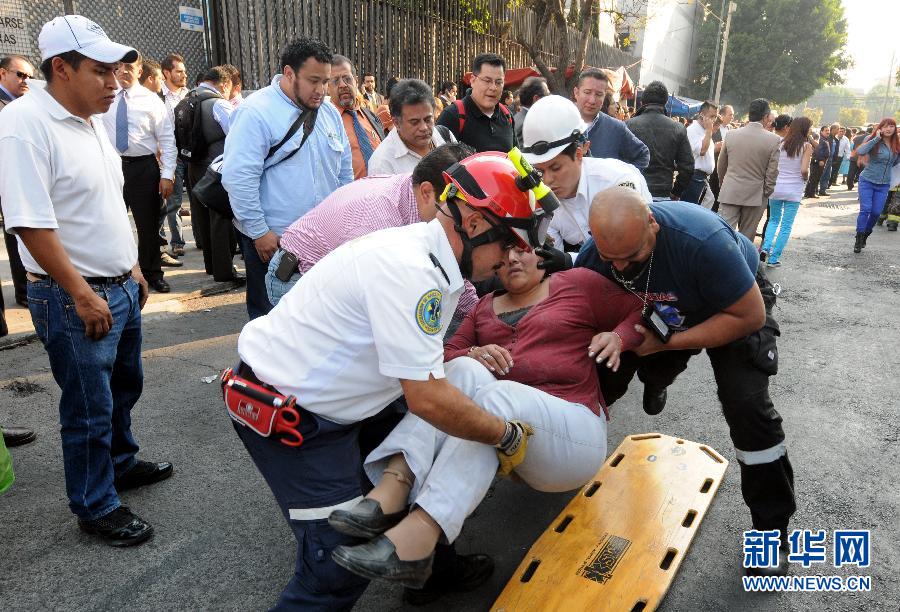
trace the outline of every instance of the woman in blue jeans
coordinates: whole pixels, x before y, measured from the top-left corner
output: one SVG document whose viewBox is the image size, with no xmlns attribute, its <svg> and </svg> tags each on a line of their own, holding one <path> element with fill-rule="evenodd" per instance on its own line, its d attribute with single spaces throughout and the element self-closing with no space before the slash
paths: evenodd
<svg viewBox="0 0 900 612">
<path fill-rule="evenodd" d="M 780 258 L 788 240 L 809 176 L 809 170 L 813 147 L 809 142 L 809 135 L 811 120 L 806 117 L 799 117 L 792 120 L 780 146 L 778 176 L 773 192 L 769 200 L 770 217 L 766 227 L 762 251 L 768 253 L 767 266 L 772 268 L 781 266 Z"/>
<path fill-rule="evenodd" d="M 858 187 L 860 211 L 857 221 L 856 238 L 853 252 L 858 253 L 866 246 L 866 241 L 879 217 L 886 202 L 891 181 L 892 168 L 900 162 L 900 138 L 897 133 L 897 124 L 893 118 L 885 118 L 878 125 L 873 135 L 865 140 L 858 148 L 859 158 L 866 157 L 864 170 L 859 175 Z M 864 162 L 860 159 L 860 165 Z"/>
</svg>

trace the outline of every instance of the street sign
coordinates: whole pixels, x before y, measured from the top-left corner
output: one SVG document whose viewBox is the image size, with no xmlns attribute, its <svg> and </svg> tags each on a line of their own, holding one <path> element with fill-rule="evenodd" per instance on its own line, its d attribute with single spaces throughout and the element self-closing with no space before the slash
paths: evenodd
<svg viewBox="0 0 900 612">
<path fill-rule="evenodd" d="M 201 9 L 187 6 L 179 6 L 179 19 L 181 28 L 192 31 L 202 32 L 205 30 L 204 17 Z"/>
<path fill-rule="evenodd" d="M 23 0 L 0 0 L 0 57 L 8 55 L 22 55 L 27 57 L 32 54 L 32 42 L 27 23 L 25 6 Z"/>
</svg>

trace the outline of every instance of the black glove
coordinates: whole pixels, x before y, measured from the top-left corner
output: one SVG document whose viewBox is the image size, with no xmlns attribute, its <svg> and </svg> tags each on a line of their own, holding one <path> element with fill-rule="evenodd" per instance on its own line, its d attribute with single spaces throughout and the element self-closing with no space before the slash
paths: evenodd
<svg viewBox="0 0 900 612">
<path fill-rule="evenodd" d="M 535 249 L 535 253 L 543 259 L 537 263 L 537 267 L 550 273 L 560 272 L 572 268 L 573 264 L 571 256 L 565 252 L 546 245 L 546 243 L 542 248 Z"/>
</svg>

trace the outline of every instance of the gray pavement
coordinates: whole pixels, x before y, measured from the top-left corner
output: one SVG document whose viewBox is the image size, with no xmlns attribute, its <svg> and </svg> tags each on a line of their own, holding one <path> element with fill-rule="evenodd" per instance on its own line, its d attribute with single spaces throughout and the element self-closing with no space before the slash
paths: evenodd
<svg viewBox="0 0 900 612">
<path fill-rule="evenodd" d="M 11 450 L 18 480 L 0 500 L 0 608 L 7 610 L 261 610 L 270 606 L 293 571 L 295 544 L 270 494 L 234 434 L 220 404 L 219 388 L 201 380 L 233 362 L 236 336 L 246 317 L 240 290 L 202 298 L 194 289 L 179 300 L 165 299 L 145 317 L 145 391 L 132 417 L 144 458 L 174 461 L 176 473 L 169 481 L 123 494 L 126 503 L 156 526 L 156 538 L 139 548 L 120 550 L 109 548 L 80 533 L 66 505 L 57 416 L 58 393 L 39 342 L 30 342 L 0 352 L 0 422 L 29 425 L 39 431 L 36 443 Z M 792 526 L 811 529 L 872 529 L 872 567 L 862 570 L 794 566 L 794 574 L 871 575 L 872 593 L 745 594 L 741 587 L 741 532 L 749 526 L 749 514 L 741 498 L 738 470 L 705 355 L 695 358 L 670 391 L 667 409 L 656 418 L 641 412 L 639 384 L 614 406 L 609 437 L 610 451 L 628 434 L 657 431 L 709 444 L 731 461 L 723 484 L 661 608 L 665 610 L 805 610 L 830 611 L 896 609 L 900 598 L 900 547 L 897 543 L 900 511 L 897 476 L 899 403 L 895 392 L 900 332 L 896 303 L 900 292 L 900 235 L 877 228 L 862 255 L 851 253 L 856 194 L 836 190 L 833 197 L 804 203 L 780 269 L 770 274 L 784 288 L 775 313 L 781 324 L 781 373 L 772 380 L 772 394 L 783 418 L 796 480 L 799 507 Z M 496 559 L 497 571 L 488 583 L 473 592 L 449 596 L 426 610 L 487 610 L 533 542 L 568 501 L 572 494 L 544 495 L 505 481 L 498 483 L 468 523 L 457 545 L 461 552 L 487 552 Z M 399 588 L 374 582 L 355 608 L 362 611 L 402 609 Z M 202 277 L 194 254 L 183 278 Z"/>
</svg>

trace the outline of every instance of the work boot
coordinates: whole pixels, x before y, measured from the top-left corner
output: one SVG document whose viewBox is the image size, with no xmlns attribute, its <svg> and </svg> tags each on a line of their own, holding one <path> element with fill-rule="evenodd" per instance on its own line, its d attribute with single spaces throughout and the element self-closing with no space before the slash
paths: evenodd
<svg viewBox="0 0 900 612">
<path fill-rule="evenodd" d="M 490 556 L 484 554 L 458 555 L 450 571 L 441 571 L 436 563 L 434 571 L 425 584 L 421 589 L 405 588 L 403 594 L 402 599 L 404 603 L 415 606 L 420 606 L 429 604 L 449 593 L 470 591 L 480 586 L 488 580 L 494 571 L 494 562 Z"/>
<path fill-rule="evenodd" d="M 643 408 L 646 414 L 651 415 L 657 415 L 664 409 L 667 398 L 667 390 L 665 387 L 659 388 L 645 383 L 643 394 Z"/>
<path fill-rule="evenodd" d="M 745 576 L 785 576 L 788 574 L 789 566 L 788 560 L 789 550 L 787 545 L 783 544 L 779 548 L 779 561 L 777 566 L 772 568 L 745 568 Z"/>
<path fill-rule="evenodd" d="M 864 248 L 866 247 L 866 243 L 868 238 L 872 233 L 872 230 L 863 233 L 861 243 L 861 247 Z"/>
<path fill-rule="evenodd" d="M 898 231 L 898 222 L 896 221 L 888 221 L 887 224 L 887 231 Z"/>
<path fill-rule="evenodd" d="M 396 548 L 389 538 L 384 535 L 380 535 L 367 543 L 355 546 L 339 545 L 332 553 L 333 560 L 342 567 L 356 574 L 369 579 L 384 579 L 398 582 L 404 586 L 415 589 L 421 589 L 425 584 L 432 571 L 434 552 L 419 560 L 406 561 L 400 560 L 396 553 Z"/>
<path fill-rule="evenodd" d="M 382 509 L 380 503 L 374 499 L 364 498 L 351 509 L 347 510 L 334 510 L 328 518 L 329 525 L 338 532 L 357 538 L 372 539 L 396 525 L 408 514 L 405 509 L 400 512 L 385 514 Z"/>
<path fill-rule="evenodd" d="M 862 249 L 863 245 L 863 239 L 864 233 L 856 233 L 856 238 L 853 250 L 854 253 L 860 253 Z"/>
</svg>

